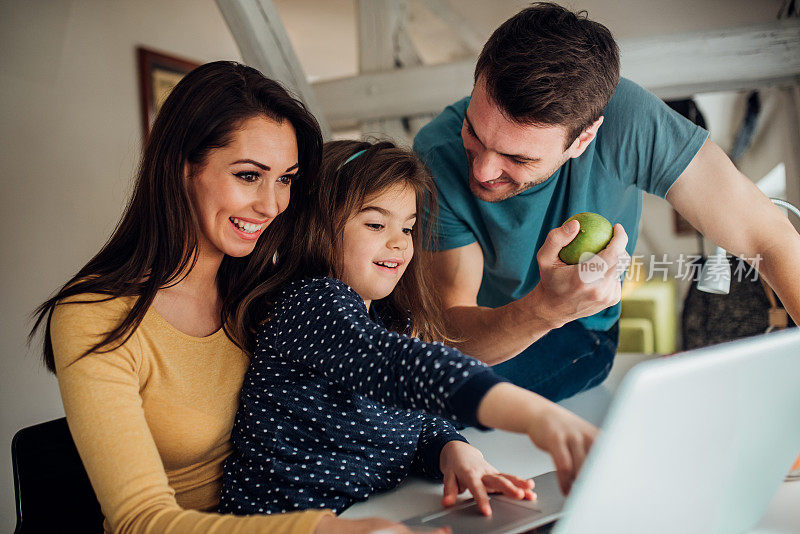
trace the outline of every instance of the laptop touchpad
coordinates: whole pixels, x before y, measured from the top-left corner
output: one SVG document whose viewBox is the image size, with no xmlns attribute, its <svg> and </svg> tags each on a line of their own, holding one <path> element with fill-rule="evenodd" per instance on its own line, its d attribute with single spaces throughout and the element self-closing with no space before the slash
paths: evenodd
<svg viewBox="0 0 800 534">
<path fill-rule="evenodd" d="M 428 527 L 440 527 L 449 526 L 453 532 L 461 534 L 483 534 L 496 531 L 502 532 L 516 525 L 533 523 L 545 514 L 526 503 L 528 506 L 521 506 L 504 500 L 491 498 L 491 505 L 493 513 L 491 517 L 483 516 L 474 502 L 469 505 L 457 510 L 453 510 L 448 513 L 435 513 L 421 519 L 418 524 Z"/>
</svg>

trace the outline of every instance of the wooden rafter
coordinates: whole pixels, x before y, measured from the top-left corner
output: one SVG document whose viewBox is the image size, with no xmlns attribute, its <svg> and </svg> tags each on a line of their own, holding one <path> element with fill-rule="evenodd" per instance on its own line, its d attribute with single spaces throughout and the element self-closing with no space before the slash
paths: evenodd
<svg viewBox="0 0 800 534">
<path fill-rule="evenodd" d="M 319 121 L 325 139 L 330 138 L 330 129 L 325 119 L 326 115 L 317 102 L 314 92 L 309 84 L 272 0 L 216 0 L 219 8 L 225 19 L 240 50 L 245 63 L 260 70 L 267 76 L 280 82 L 302 100 Z"/>
<path fill-rule="evenodd" d="M 357 14 L 359 65 L 359 72 L 363 74 L 375 72 L 390 71 L 410 65 L 419 65 L 421 62 L 405 30 L 408 18 L 408 0 L 358 0 L 356 4 Z M 393 117 L 362 121 L 361 126 L 362 133 L 367 136 L 386 135 L 400 142 L 408 143 L 410 139 L 409 133 L 402 119 L 403 113 Z"/>
<path fill-rule="evenodd" d="M 453 8 L 451 4 L 445 0 L 420 0 L 421 3 L 433 14 L 449 27 L 470 54 L 476 54 L 482 49 L 485 39 L 479 34 L 468 20 Z"/>
<path fill-rule="evenodd" d="M 800 79 L 800 20 L 790 19 L 735 28 L 621 41 L 622 74 L 664 98 L 677 98 L 710 91 L 754 89 L 763 85 L 797 83 Z M 313 85 L 326 118 L 336 128 L 362 121 L 438 112 L 447 105 L 468 94 L 472 88 L 474 63 L 472 59 L 437 65 L 412 67 L 390 71 L 363 73 L 357 76 L 322 82 Z"/>
</svg>

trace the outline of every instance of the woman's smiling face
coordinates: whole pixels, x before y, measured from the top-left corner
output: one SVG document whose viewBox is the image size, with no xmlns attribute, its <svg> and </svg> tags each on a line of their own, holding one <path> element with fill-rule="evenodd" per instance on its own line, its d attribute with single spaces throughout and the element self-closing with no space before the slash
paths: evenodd
<svg viewBox="0 0 800 534">
<path fill-rule="evenodd" d="M 263 230 L 287 207 L 290 197 L 290 185 L 298 170 L 298 150 L 294 128 L 288 120 L 277 122 L 262 116 L 246 119 L 232 134 L 232 141 L 226 146 L 209 152 L 203 165 L 192 173 L 187 172 L 187 185 L 191 201 L 198 219 L 198 249 L 201 254 L 240 257 L 250 254 Z"/>
</svg>

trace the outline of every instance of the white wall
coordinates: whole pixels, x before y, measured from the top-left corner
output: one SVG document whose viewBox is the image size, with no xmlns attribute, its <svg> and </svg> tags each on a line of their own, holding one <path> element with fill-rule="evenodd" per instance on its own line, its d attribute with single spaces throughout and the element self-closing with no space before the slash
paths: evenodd
<svg viewBox="0 0 800 534">
<path fill-rule="evenodd" d="M 140 111 L 134 47 L 139 44 L 200 61 L 240 58 L 238 50 L 213 0 L 0 0 L 0 251 L 0 486 L 0 530 L 10 531 L 14 522 L 13 493 L 9 455 L 11 437 L 18 428 L 63 415 L 55 382 L 39 364 L 39 344 L 25 348 L 29 312 L 89 259 L 109 236 L 123 208 L 140 149 Z M 584 0 L 570 5 L 589 9 L 590 15 L 608 25 L 620 37 L 720 27 L 773 19 L 782 0 L 643 0 Z M 353 74 L 357 65 L 353 0 L 275 0 L 307 73 L 313 80 Z M 510 1 L 461 0 L 452 3 L 484 36 L 526 2 Z M 417 21 L 427 61 L 447 59 L 457 48 L 443 42 L 454 37 L 427 30 L 424 10 Z"/>
<path fill-rule="evenodd" d="M 55 380 L 39 364 L 39 343 L 26 350 L 27 314 L 89 259 L 110 234 L 124 206 L 139 153 L 141 129 L 135 46 L 140 44 L 195 60 L 240 59 L 239 52 L 213 0 L 81 0 L 11 0 L 0 3 L 0 126 L 2 133 L 0 152 L 0 362 L 0 531 L 11 532 L 14 522 L 13 491 L 9 446 L 13 432 L 22 427 L 63 415 Z"/>
</svg>

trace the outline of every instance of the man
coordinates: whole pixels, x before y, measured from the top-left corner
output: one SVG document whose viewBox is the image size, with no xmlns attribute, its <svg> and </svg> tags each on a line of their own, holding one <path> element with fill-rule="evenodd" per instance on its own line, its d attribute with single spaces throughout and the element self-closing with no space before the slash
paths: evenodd
<svg viewBox="0 0 800 534">
<path fill-rule="evenodd" d="M 439 193 L 440 208 L 434 272 L 451 331 L 463 351 L 490 364 L 515 383 L 557 401 L 600 383 L 610 371 L 617 345 L 620 290 L 619 267 L 634 250 L 644 190 L 666 199 L 709 239 L 742 258 L 761 256 L 760 272 L 776 290 L 793 319 L 800 319 L 800 239 L 786 217 L 736 168 L 705 131 L 679 116 L 654 96 L 629 80 L 619 78 L 619 50 L 607 28 L 554 4 L 537 3 L 509 19 L 494 32 L 478 58 L 472 95 L 448 107 L 417 134 L 413 147 L 433 171 Z M 600 255 L 609 268 L 600 280 L 583 282 L 578 267 L 561 263 L 557 253 L 579 233 L 579 223 L 562 224 L 571 214 L 596 211 L 615 223 L 613 239 Z"/>
</svg>

